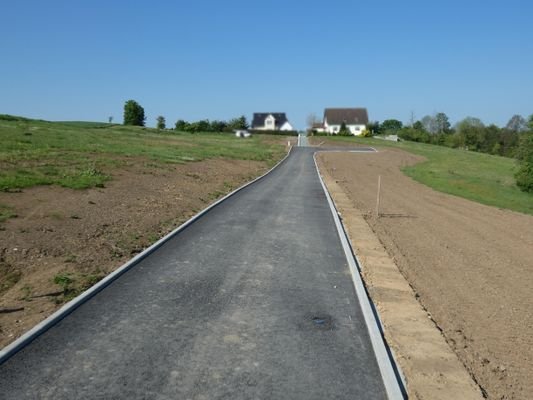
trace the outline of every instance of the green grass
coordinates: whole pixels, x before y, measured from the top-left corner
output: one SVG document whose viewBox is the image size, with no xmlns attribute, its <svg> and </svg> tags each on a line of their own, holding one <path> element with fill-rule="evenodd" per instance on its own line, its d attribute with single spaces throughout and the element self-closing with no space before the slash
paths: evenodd
<svg viewBox="0 0 533 400">
<path fill-rule="evenodd" d="M 0 190 L 5 191 L 40 185 L 49 185 L 54 184 L 69 188 L 80 189 L 103 185 L 111 177 L 105 172 L 130 162 L 139 162 L 140 157 L 156 164 L 177 164 L 214 158 L 223 158 L 265 161 L 272 164 L 282 156 L 283 146 L 274 143 L 271 137 L 260 135 L 244 140 L 229 134 L 193 134 L 170 131 L 160 132 L 154 129 L 97 123 L 81 122 L 51 122 L 0 115 Z"/>
<path fill-rule="evenodd" d="M 514 159 L 433 145 L 411 142 L 389 142 L 370 138 L 334 137 L 323 138 L 317 136 L 316 141 L 328 140 L 334 143 L 341 143 L 352 142 L 371 146 L 392 147 L 401 149 L 424 157 L 428 160 L 402 169 L 404 173 L 417 181 L 442 192 L 458 196 L 484 204 L 516 211 L 533 215 L 533 195 L 520 191 L 515 182 L 514 175 L 518 165 Z"/>
<path fill-rule="evenodd" d="M 63 292 L 61 298 L 56 298 L 54 302 L 58 303 L 69 301 L 91 287 L 99 281 L 104 278 L 105 274 L 98 272 L 94 274 L 87 274 L 64 272 L 54 276 L 53 281 L 56 284 L 60 286 Z"/>
</svg>

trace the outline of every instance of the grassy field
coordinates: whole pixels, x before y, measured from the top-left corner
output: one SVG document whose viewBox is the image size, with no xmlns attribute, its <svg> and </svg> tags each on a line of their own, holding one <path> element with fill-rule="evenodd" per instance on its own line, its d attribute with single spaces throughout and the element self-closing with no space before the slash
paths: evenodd
<svg viewBox="0 0 533 400">
<path fill-rule="evenodd" d="M 397 143 L 368 138 L 338 137 L 316 137 L 316 142 L 327 140 L 332 143 L 357 143 L 371 146 L 392 147 L 401 149 L 424 157 L 428 160 L 416 165 L 403 168 L 404 173 L 416 180 L 439 191 L 459 196 L 488 205 L 512 210 L 533 215 L 533 195 L 521 192 L 515 183 L 514 174 L 517 168 L 516 160 L 502 157 L 432 145 L 412 142 L 401 142 Z"/>
<path fill-rule="evenodd" d="M 223 158 L 265 161 L 272 164 L 281 158 L 284 150 L 279 140 L 266 135 L 256 135 L 248 139 L 239 139 L 231 134 L 200 134 L 178 133 L 171 131 L 158 131 L 154 129 L 86 122 L 50 122 L 0 115 L 0 190 L 4 191 L 21 189 L 26 187 L 55 184 L 65 187 L 79 189 L 103 185 L 111 177 L 105 172 L 124 163 L 128 163 L 128 159 L 143 160 L 148 163 L 182 163 L 213 158 Z"/>
</svg>

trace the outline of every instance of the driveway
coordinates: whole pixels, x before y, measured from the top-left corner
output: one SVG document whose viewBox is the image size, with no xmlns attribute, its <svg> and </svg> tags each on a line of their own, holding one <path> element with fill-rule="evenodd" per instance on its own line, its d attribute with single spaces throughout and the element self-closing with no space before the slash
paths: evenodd
<svg viewBox="0 0 533 400">
<path fill-rule="evenodd" d="M 300 147 L 269 175 L 221 203 L 161 247 L 0 366 L 0 397 L 8 399 L 260 399 L 386 399 L 386 393 L 331 212 L 314 166 L 312 148 Z"/>
</svg>

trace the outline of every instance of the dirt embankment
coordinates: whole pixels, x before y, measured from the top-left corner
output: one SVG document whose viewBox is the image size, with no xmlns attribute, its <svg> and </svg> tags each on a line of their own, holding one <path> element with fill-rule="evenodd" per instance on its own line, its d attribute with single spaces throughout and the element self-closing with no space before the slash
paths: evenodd
<svg viewBox="0 0 533 400">
<path fill-rule="evenodd" d="M 529 399 L 533 390 L 533 278 L 533 217 L 487 206 L 437 192 L 401 174 L 400 167 L 420 162 L 422 158 L 397 150 L 387 149 L 375 154 L 330 153 L 320 155 L 323 165 L 354 204 L 366 217 L 368 222 L 415 291 L 421 303 L 428 311 L 442 331 L 449 344 L 490 399 Z M 376 220 L 373 215 L 376 204 L 378 175 L 382 176 L 381 217 Z"/>
<path fill-rule="evenodd" d="M 11 206 L 17 216 L 0 224 L 0 348 L 6 345 L 56 310 L 61 304 L 118 267 L 217 198 L 268 169 L 265 163 L 252 161 L 210 160 L 180 165 L 158 165 L 133 158 L 127 167 L 110 172 L 114 177 L 105 187 L 79 191 L 57 187 L 37 187 L 14 193 L 0 193 L 0 204 Z"/>
</svg>

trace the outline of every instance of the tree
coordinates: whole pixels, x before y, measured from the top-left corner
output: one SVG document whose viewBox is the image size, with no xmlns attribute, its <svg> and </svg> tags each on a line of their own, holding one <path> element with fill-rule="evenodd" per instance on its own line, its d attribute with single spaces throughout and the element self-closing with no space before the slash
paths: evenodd
<svg viewBox="0 0 533 400">
<path fill-rule="evenodd" d="M 347 128 L 346 123 L 344 120 L 341 124 L 340 129 L 337 134 L 343 136 L 347 136 L 351 134 L 350 130 Z"/>
<path fill-rule="evenodd" d="M 378 120 L 374 122 L 369 122 L 366 127 L 367 130 L 373 135 L 377 135 L 381 133 L 381 126 Z"/>
<path fill-rule="evenodd" d="M 401 139 L 413 141 L 418 142 L 429 143 L 431 138 L 422 121 L 416 121 L 407 127 L 403 127 L 398 133 L 398 135 Z"/>
<path fill-rule="evenodd" d="M 248 128 L 248 124 L 245 116 L 243 115 L 241 116 L 233 119 L 229 121 L 228 126 L 232 129 L 246 129 Z"/>
<path fill-rule="evenodd" d="M 450 128 L 451 126 L 448 117 L 445 113 L 440 112 L 435 115 L 434 120 L 436 133 L 442 134 L 443 133 L 448 133 L 450 132 Z"/>
<path fill-rule="evenodd" d="M 459 147 L 465 147 L 470 150 L 474 150 L 478 151 L 485 139 L 485 127 L 483 123 L 480 119 L 473 117 L 467 117 L 461 121 L 456 124 L 456 145 Z"/>
<path fill-rule="evenodd" d="M 412 128 L 418 131 L 424 132 L 428 132 L 427 131 L 424 126 L 424 125 L 421 121 L 417 121 L 413 124 Z"/>
<path fill-rule="evenodd" d="M 422 124 L 425 131 L 431 134 L 435 134 L 436 132 L 436 125 L 434 117 L 430 116 L 431 115 L 426 115 L 421 119 L 420 123 Z"/>
<path fill-rule="evenodd" d="M 210 131 L 215 132 L 223 132 L 225 129 L 227 125 L 228 124 L 224 121 L 215 120 L 210 123 Z"/>
<path fill-rule="evenodd" d="M 440 112 L 432 116 L 428 115 L 423 117 L 420 123 L 422 124 L 425 131 L 433 135 L 447 133 L 445 134 L 451 133 L 451 125 L 448 116 L 444 113 Z"/>
<path fill-rule="evenodd" d="M 113 116 L 109 116 L 108 119 L 108 123 L 111 124 L 113 120 Z"/>
<path fill-rule="evenodd" d="M 210 131 L 211 126 L 209 120 L 205 119 L 206 120 L 200 120 L 190 125 L 195 125 L 197 133 L 198 132 L 206 132 Z"/>
<path fill-rule="evenodd" d="M 307 116 L 306 121 L 307 125 L 310 130 L 316 125 L 320 124 L 322 122 L 315 113 L 311 113 Z"/>
<path fill-rule="evenodd" d="M 392 134 L 396 134 L 402 129 L 403 125 L 404 124 L 400 121 L 395 119 L 389 119 L 382 122 L 381 126 L 381 130 L 383 133 Z"/>
<path fill-rule="evenodd" d="M 517 158 L 519 161 L 519 169 L 515 175 L 516 181 L 517 184 L 522 191 L 533 193 L 533 132 L 529 132 L 529 133 L 522 135 L 520 139 L 520 144 L 517 153 Z"/>
<path fill-rule="evenodd" d="M 156 118 L 157 124 L 157 129 L 162 130 L 166 129 L 166 121 L 164 117 L 163 116 L 159 116 Z"/>
<path fill-rule="evenodd" d="M 143 107 L 139 105 L 136 101 L 132 100 L 127 100 L 124 106 L 124 125 L 145 126 L 145 115 Z"/>
<path fill-rule="evenodd" d="M 528 119 L 528 126 L 531 131 L 533 131 L 533 114 L 531 114 Z"/>
<path fill-rule="evenodd" d="M 175 130 L 180 131 L 187 131 L 187 126 L 189 125 L 185 120 L 179 119 L 181 120 L 176 121 L 175 126 Z"/>
<path fill-rule="evenodd" d="M 515 153 L 519 145 L 520 139 L 521 134 L 505 129 L 501 129 L 500 132 L 498 142 L 500 146 L 499 147 L 500 155 L 508 157 L 515 157 Z"/>
<path fill-rule="evenodd" d="M 510 130 L 511 131 L 517 133 L 525 131 L 528 129 L 528 124 L 525 119 L 521 115 L 515 114 L 517 115 L 513 115 L 506 125 L 506 129 Z"/>
</svg>

